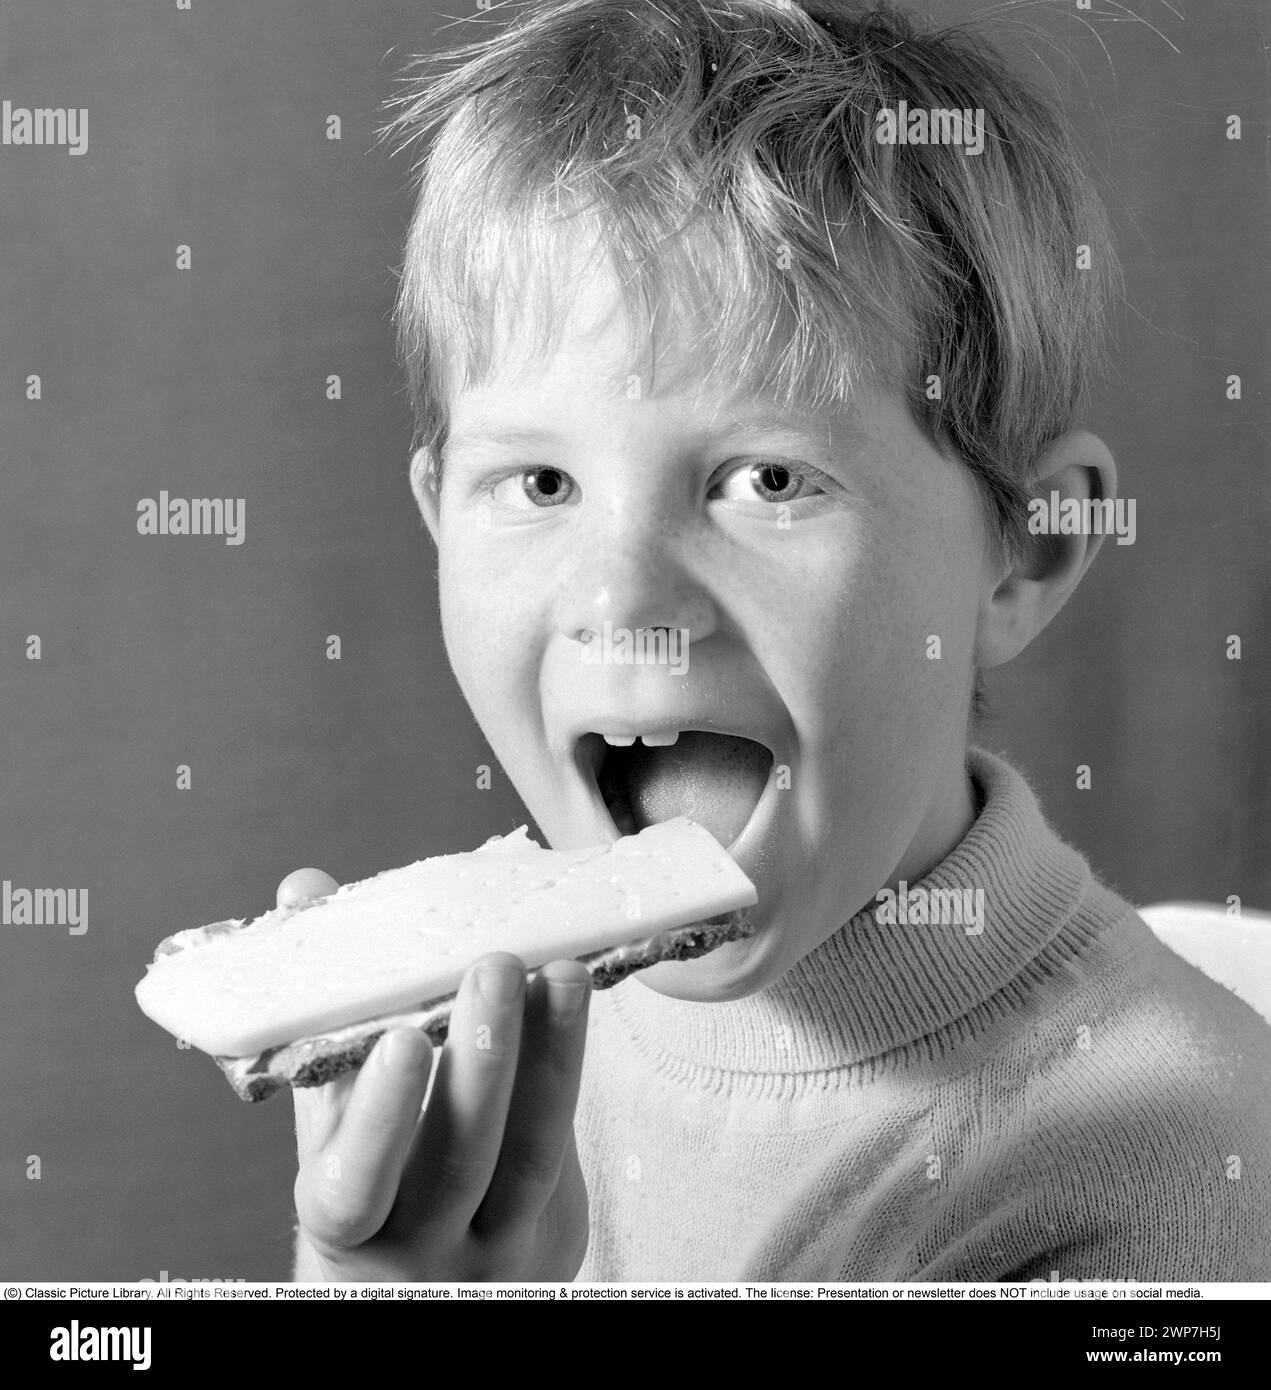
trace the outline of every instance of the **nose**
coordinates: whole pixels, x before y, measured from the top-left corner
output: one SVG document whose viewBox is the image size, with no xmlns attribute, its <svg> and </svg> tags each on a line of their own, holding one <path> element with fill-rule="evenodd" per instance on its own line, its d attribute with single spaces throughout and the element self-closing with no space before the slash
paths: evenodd
<svg viewBox="0 0 1271 1390">
<path fill-rule="evenodd" d="M 692 642 L 702 642 L 715 631 L 719 621 L 716 603 L 693 570 L 688 549 L 693 543 L 690 535 L 667 519 L 649 515 L 634 524 L 627 513 L 607 521 L 595 519 L 579 537 L 560 591 L 559 630 L 568 640 L 586 645 L 609 627 L 631 631 L 679 629 Z"/>
</svg>

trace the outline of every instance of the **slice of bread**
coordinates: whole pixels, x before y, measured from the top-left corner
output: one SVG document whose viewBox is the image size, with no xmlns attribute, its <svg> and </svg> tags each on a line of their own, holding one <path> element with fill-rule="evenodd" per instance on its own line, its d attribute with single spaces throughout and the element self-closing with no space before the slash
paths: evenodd
<svg viewBox="0 0 1271 1390">
<path fill-rule="evenodd" d="M 704 828 L 682 817 L 586 850 L 543 850 L 521 829 L 469 853 L 436 857 L 350 885 L 299 909 L 275 910 L 249 923 L 231 921 L 177 933 L 163 941 L 136 992 L 141 1009 L 180 1039 L 214 1055 L 243 1099 L 262 1099 L 282 1085 L 317 1085 L 362 1062 L 390 1020 L 420 1026 L 436 1040 L 443 1038 L 453 994 L 470 963 L 491 951 L 511 951 L 533 971 L 554 958 L 584 959 L 598 988 L 659 961 L 699 955 L 752 930 L 743 909 L 758 900 L 753 884 Z"/>
<path fill-rule="evenodd" d="M 385 1016 L 246 1057 L 214 1057 L 238 1096 L 249 1103 L 264 1100 L 286 1086 L 303 1088 L 321 1085 L 363 1065 L 381 1034 L 392 1026 L 415 1026 L 425 1032 L 436 1047 L 445 1043 L 454 994 L 413 1010 Z M 579 957 L 588 968 L 594 989 L 608 989 L 636 972 L 663 961 L 683 961 L 704 955 L 721 945 L 753 934 L 753 924 L 745 908 L 705 921 L 661 933 L 645 940 Z"/>
</svg>

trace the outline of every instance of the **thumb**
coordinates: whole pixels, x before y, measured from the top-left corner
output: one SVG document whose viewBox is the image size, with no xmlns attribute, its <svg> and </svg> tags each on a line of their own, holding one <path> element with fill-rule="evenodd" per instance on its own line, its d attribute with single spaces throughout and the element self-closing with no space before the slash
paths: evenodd
<svg viewBox="0 0 1271 1390">
<path fill-rule="evenodd" d="M 277 892 L 276 903 L 278 909 L 293 908 L 307 901 L 327 896 L 336 891 L 340 885 L 337 880 L 325 872 L 315 868 L 302 868 L 291 873 L 280 882 Z"/>
<path fill-rule="evenodd" d="M 347 1074 L 319 1087 L 292 1089 L 298 1154 L 301 1159 L 322 1149 L 337 1127 L 354 1079 L 354 1074 Z M 338 889 L 339 881 L 323 871 L 312 867 L 296 870 L 283 879 L 277 888 L 276 905 L 278 910 L 294 910 L 306 902 L 329 895 Z"/>
</svg>

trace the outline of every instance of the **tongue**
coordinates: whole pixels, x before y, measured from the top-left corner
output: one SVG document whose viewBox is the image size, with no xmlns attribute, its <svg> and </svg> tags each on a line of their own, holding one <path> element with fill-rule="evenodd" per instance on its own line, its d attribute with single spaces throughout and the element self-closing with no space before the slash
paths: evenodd
<svg viewBox="0 0 1271 1390">
<path fill-rule="evenodd" d="M 673 746 L 650 748 L 638 743 L 633 745 L 627 783 L 628 802 L 637 828 L 685 815 L 708 829 L 725 849 L 741 833 L 766 785 L 772 758 L 766 747 L 747 739 L 698 731 L 684 731 Z"/>
</svg>

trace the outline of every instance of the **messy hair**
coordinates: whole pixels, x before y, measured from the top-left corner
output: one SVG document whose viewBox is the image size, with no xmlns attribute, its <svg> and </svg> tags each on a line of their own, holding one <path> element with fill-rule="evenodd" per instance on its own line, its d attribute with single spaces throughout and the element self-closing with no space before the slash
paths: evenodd
<svg viewBox="0 0 1271 1390">
<path fill-rule="evenodd" d="M 544 304 L 535 327 L 549 343 L 561 288 L 555 239 L 563 229 L 584 227 L 616 275 L 630 323 L 649 336 L 656 316 L 691 305 L 703 380 L 744 386 L 787 409 L 845 409 L 867 377 L 900 385 L 923 432 L 971 469 L 1002 556 L 1017 554 L 1024 540 L 1030 468 L 1045 445 L 1069 427 L 1100 349 L 1101 321 L 1117 273 L 1104 210 L 1063 122 L 983 41 L 962 28 L 922 29 L 891 5 L 865 8 L 845 0 L 554 0 L 513 7 L 513 21 L 476 40 L 411 63 L 381 134 L 398 150 L 412 147 L 418 192 L 394 314 L 417 430 L 434 485 L 449 427 L 445 370 L 478 385 L 490 368 L 497 307 Z M 877 122 L 904 101 L 912 109 L 984 111 L 984 150 L 977 155 L 948 144 L 882 143 Z"/>
</svg>

